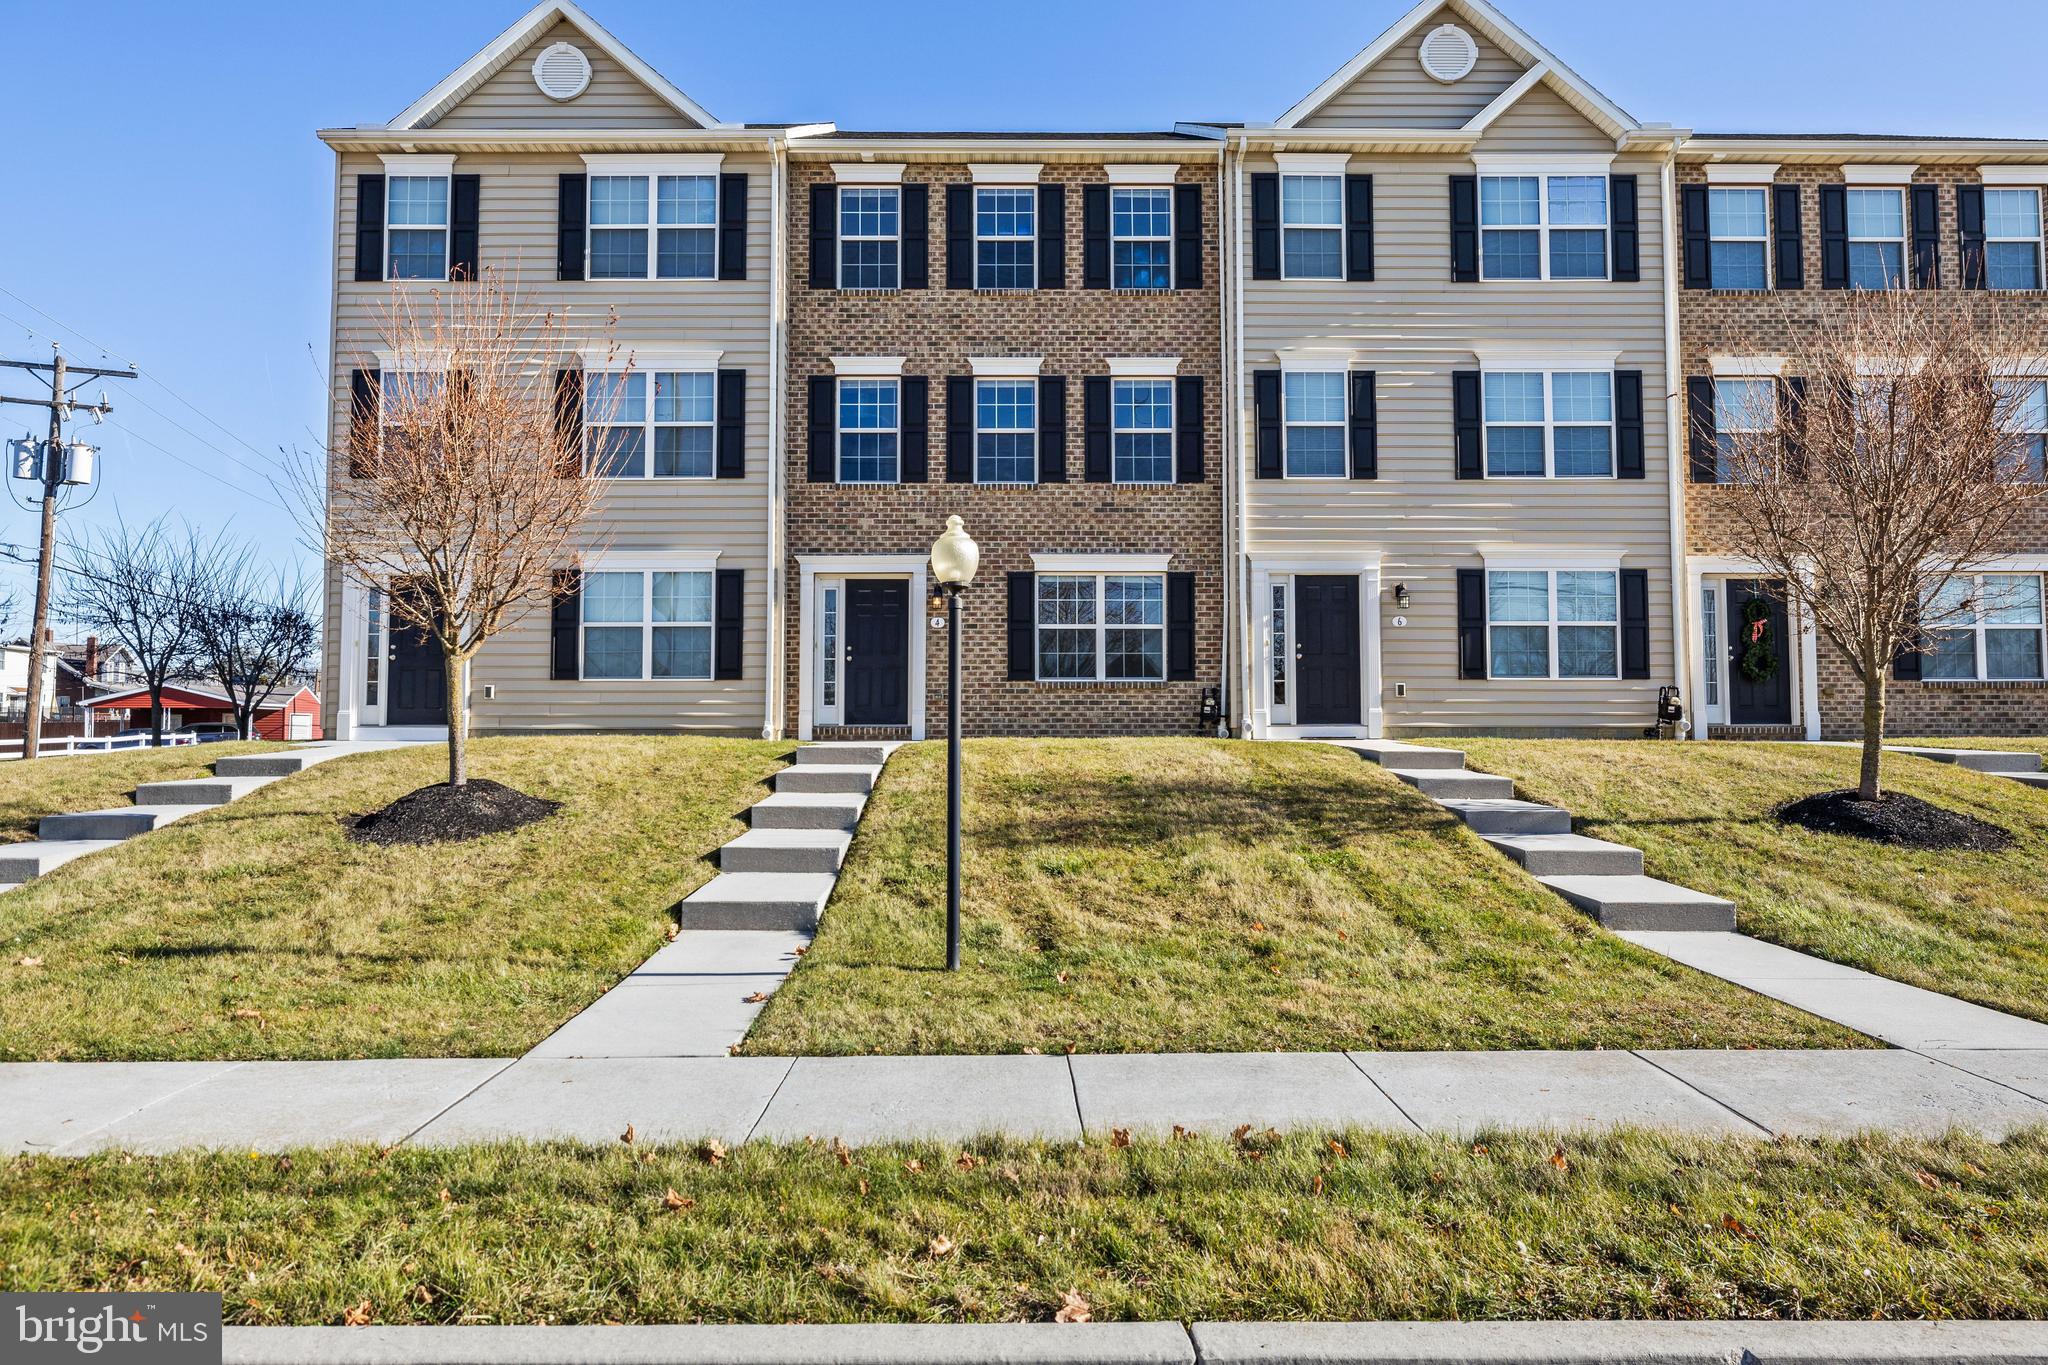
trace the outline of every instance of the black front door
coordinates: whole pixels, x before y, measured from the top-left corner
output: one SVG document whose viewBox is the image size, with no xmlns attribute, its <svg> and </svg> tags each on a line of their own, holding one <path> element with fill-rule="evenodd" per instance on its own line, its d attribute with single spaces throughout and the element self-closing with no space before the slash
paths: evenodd
<svg viewBox="0 0 2048 1365">
<path fill-rule="evenodd" d="M 1785 602 L 1773 581 L 1732 581 L 1728 584 L 1727 667 L 1730 724 L 1737 725 L 1782 725 L 1791 723 L 1790 653 Z M 1753 651 L 1752 644 L 1760 644 L 1765 648 Z"/>
<path fill-rule="evenodd" d="M 1296 693 L 1295 723 L 1357 725 L 1361 719 L 1361 659 L 1358 584 L 1356 576 L 1297 576 L 1294 580 L 1296 631 L 1294 678 Z"/>
<path fill-rule="evenodd" d="M 901 580 L 855 580 L 846 584 L 847 610 L 844 669 L 846 689 L 844 723 L 851 725 L 892 726 L 908 725 L 908 583 Z"/>
<path fill-rule="evenodd" d="M 389 638 L 386 724 L 405 725 L 447 724 L 447 667 L 442 649 L 431 634 L 402 624 L 394 613 L 386 613 Z M 408 592 L 405 585 L 394 585 L 394 595 Z"/>
</svg>

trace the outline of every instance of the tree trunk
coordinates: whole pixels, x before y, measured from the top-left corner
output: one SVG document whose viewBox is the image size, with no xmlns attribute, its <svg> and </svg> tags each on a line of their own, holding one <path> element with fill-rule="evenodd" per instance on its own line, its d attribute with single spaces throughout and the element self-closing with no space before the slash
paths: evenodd
<svg viewBox="0 0 2048 1365">
<path fill-rule="evenodd" d="M 448 747 L 449 769 L 448 784 L 453 787 L 463 786 L 467 782 L 466 661 L 449 656 L 446 661 L 446 682 L 448 690 L 447 708 L 449 728 Z"/>
<path fill-rule="evenodd" d="M 150 721 L 151 747 L 161 747 L 164 732 L 163 721 L 163 710 L 161 685 L 151 687 L 150 695 L 151 707 Z"/>
<path fill-rule="evenodd" d="M 238 739 L 246 741 L 253 737 L 253 707 L 246 709 L 238 707 L 236 713 Z"/>
<path fill-rule="evenodd" d="M 1863 733 L 1858 792 L 1860 799 L 1870 801 L 1881 800 L 1880 765 L 1884 735 L 1885 695 L 1885 680 L 1882 665 L 1866 663 L 1864 671 Z"/>
</svg>

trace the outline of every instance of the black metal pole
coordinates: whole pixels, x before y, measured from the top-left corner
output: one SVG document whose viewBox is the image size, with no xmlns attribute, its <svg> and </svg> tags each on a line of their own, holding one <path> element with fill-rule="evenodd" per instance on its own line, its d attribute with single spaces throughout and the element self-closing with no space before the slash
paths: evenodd
<svg viewBox="0 0 2048 1365">
<path fill-rule="evenodd" d="M 959 586 L 947 587 L 949 679 L 948 709 L 947 854 L 947 971 L 958 971 L 960 964 L 960 921 L 962 781 L 960 694 L 961 649 L 959 623 Z"/>
</svg>

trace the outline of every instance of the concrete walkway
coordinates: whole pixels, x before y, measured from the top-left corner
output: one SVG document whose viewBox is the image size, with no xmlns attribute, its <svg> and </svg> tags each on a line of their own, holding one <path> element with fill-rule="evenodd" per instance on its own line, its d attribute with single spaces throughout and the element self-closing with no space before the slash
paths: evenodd
<svg viewBox="0 0 2048 1365">
<path fill-rule="evenodd" d="M 1885 745 L 1887 751 L 1926 759 L 2010 779 L 2035 788 L 2048 789 L 2048 772 L 2044 772 L 2041 754 L 2029 751 L 1983 750 L 1919 746 Z"/>
</svg>

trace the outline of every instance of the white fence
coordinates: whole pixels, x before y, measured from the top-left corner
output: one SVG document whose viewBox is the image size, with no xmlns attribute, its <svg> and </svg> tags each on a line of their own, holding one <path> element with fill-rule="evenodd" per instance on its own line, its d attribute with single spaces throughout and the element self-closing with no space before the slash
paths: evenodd
<svg viewBox="0 0 2048 1365">
<path fill-rule="evenodd" d="M 75 737 L 40 740 L 37 752 L 39 757 L 65 756 L 147 748 L 151 747 L 150 736 L 144 734 L 135 736 Z M 20 759 L 25 742 L 22 738 L 0 740 L 0 760 Z M 196 736 L 165 733 L 162 743 L 164 747 L 178 747 L 197 744 Z"/>
</svg>

